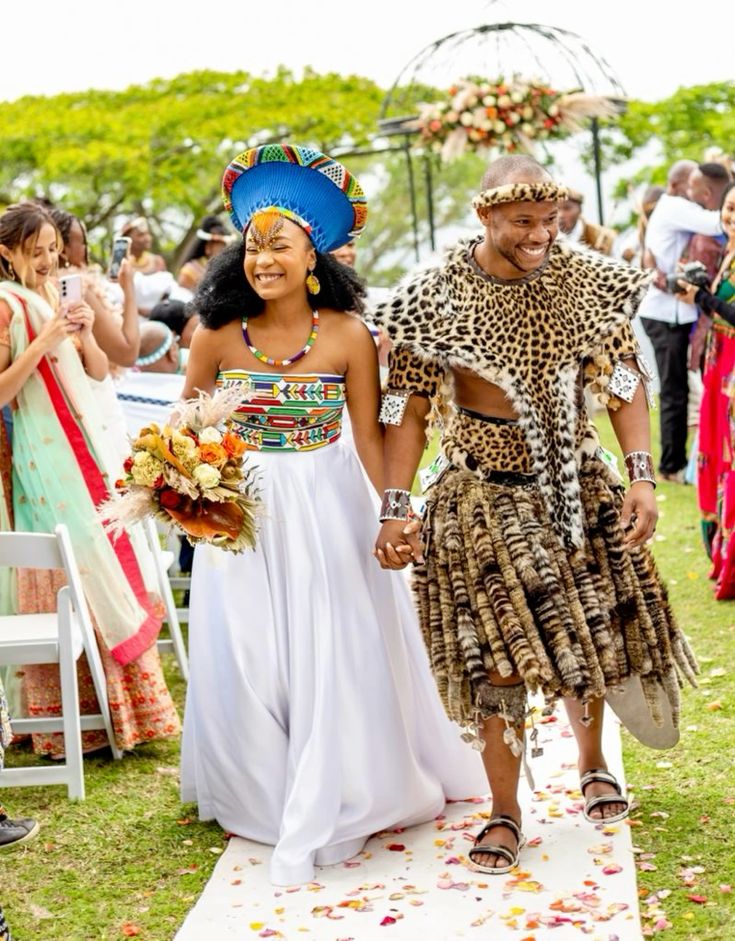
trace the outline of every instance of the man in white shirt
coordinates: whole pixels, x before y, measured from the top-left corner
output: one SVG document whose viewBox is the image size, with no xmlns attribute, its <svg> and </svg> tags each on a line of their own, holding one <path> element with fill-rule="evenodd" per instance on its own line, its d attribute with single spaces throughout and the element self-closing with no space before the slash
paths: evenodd
<svg viewBox="0 0 735 941">
<path fill-rule="evenodd" d="M 663 479 L 679 479 L 687 464 L 686 444 L 687 429 L 688 377 L 687 373 L 689 336 L 697 318 L 696 306 L 682 301 L 679 295 L 667 290 L 665 275 L 676 272 L 679 261 L 690 238 L 693 233 L 712 236 L 721 234 L 720 215 L 716 210 L 708 210 L 687 198 L 688 180 L 697 165 L 693 160 L 674 163 L 669 171 L 666 192 L 661 196 L 652 213 L 646 230 L 644 263 L 657 269 L 657 278 L 639 308 L 639 317 L 654 349 L 660 383 L 660 421 L 661 455 L 658 475 Z"/>
</svg>

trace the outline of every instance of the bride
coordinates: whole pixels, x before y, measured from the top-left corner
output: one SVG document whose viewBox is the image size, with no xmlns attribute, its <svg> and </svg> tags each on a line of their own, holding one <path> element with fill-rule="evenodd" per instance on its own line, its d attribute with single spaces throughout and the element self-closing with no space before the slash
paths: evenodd
<svg viewBox="0 0 735 941">
<path fill-rule="evenodd" d="M 371 556 L 378 502 L 364 478 L 355 451 L 340 440 L 343 407 L 349 410 L 357 453 L 376 491 L 382 492 L 382 435 L 377 419 L 380 395 L 376 349 L 368 327 L 346 311 L 361 311 L 364 291 L 355 274 L 326 253 L 359 233 L 367 211 L 361 188 L 343 166 L 318 152 L 299 147 L 270 145 L 245 152 L 230 164 L 224 176 L 225 203 L 244 238 L 214 259 L 194 301 L 202 322 L 192 341 L 184 398 L 234 383 L 242 384 L 242 402 L 232 418 L 248 450 L 247 461 L 259 469 L 264 512 L 256 551 L 236 556 L 202 544 L 195 551 L 191 591 L 190 626 L 191 675 L 186 706 L 182 752 L 182 799 L 198 802 L 201 819 L 215 819 L 228 831 L 274 846 L 271 881 L 284 885 L 313 880 L 315 865 L 335 864 L 360 852 L 369 835 L 388 827 L 413 825 L 439 815 L 447 798 L 461 799 L 486 791 L 481 762 L 445 717 L 434 686 L 408 590 L 400 575 L 378 569 Z"/>
</svg>

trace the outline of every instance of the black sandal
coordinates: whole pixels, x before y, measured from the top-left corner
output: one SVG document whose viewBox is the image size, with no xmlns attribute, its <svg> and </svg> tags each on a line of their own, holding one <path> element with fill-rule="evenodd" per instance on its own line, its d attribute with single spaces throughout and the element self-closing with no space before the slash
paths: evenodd
<svg viewBox="0 0 735 941">
<path fill-rule="evenodd" d="M 509 872 L 518 865 L 520 852 L 526 841 L 521 830 L 519 823 L 507 814 L 499 814 L 488 821 L 475 838 L 475 845 L 469 850 L 468 855 L 473 867 L 476 871 L 488 874 L 504 874 Z M 493 844 L 477 845 L 493 827 L 504 826 L 511 830 L 517 839 L 517 846 L 515 851 L 502 844 Z M 500 856 L 507 860 L 508 865 L 489 867 L 475 861 L 473 854 L 477 855 L 481 854 L 486 855 L 490 854 Z"/>
<path fill-rule="evenodd" d="M 630 804 L 614 775 L 605 769 L 590 769 L 581 776 L 580 783 L 580 789 L 584 799 L 585 788 L 592 783 L 607 783 L 616 789 L 617 794 L 606 794 L 593 797 L 585 801 L 583 813 L 586 820 L 594 824 L 609 824 L 625 819 L 629 815 Z M 599 818 L 590 816 L 591 810 L 610 804 L 625 804 L 624 810 L 613 816 Z"/>
</svg>

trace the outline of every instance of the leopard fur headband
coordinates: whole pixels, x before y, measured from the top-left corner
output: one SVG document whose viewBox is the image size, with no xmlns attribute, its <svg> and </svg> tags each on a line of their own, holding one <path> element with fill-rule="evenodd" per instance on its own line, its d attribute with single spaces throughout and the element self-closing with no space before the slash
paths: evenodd
<svg viewBox="0 0 735 941">
<path fill-rule="evenodd" d="M 560 202 L 568 199 L 569 193 L 567 188 L 554 182 L 546 182 L 528 183 L 521 182 L 507 184 L 485 190 L 473 198 L 473 207 L 477 210 L 504 203 L 517 202 L 540 202 L 547 201 Z"/>
</svg>

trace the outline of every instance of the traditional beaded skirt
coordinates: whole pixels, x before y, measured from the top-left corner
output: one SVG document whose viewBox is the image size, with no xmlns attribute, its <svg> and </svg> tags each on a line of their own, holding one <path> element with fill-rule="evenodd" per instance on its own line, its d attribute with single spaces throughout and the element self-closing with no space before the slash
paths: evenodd
<svg viewBox="0 0 735 941">
<path fill-rule="evenodd" d="M 479 460 L 459 444 L 477 420 L 470 414 L 460 415 L 446 442 L 453 466 L 428 490 L 424 532 L 426 563 L 414 567 L 414 586 L 423 634 L 440 694 L 450 717 L 462 725 L 473 725 L 490 673 L 521 677 L 529 689 L 551 697 L 567 696 L 584 700 L 601 696 L 635 674 L 640 676 L 654 722 L 661 723 L 656 691 L 662 684 L 677 722 L 682 676 L 693 682 L 697 664 L 674 618 L 664 586 L 648 547 L 625 548 L 619 520 L 625 488 L 597 456 L 584 456 L 579 472 L 586 538 L 583 549 L 571 553 L 556 533 L 535 481 L 519 454 L 523 431 L 514 424 L 484 423 L 485 460 Z"/>
</svg>

